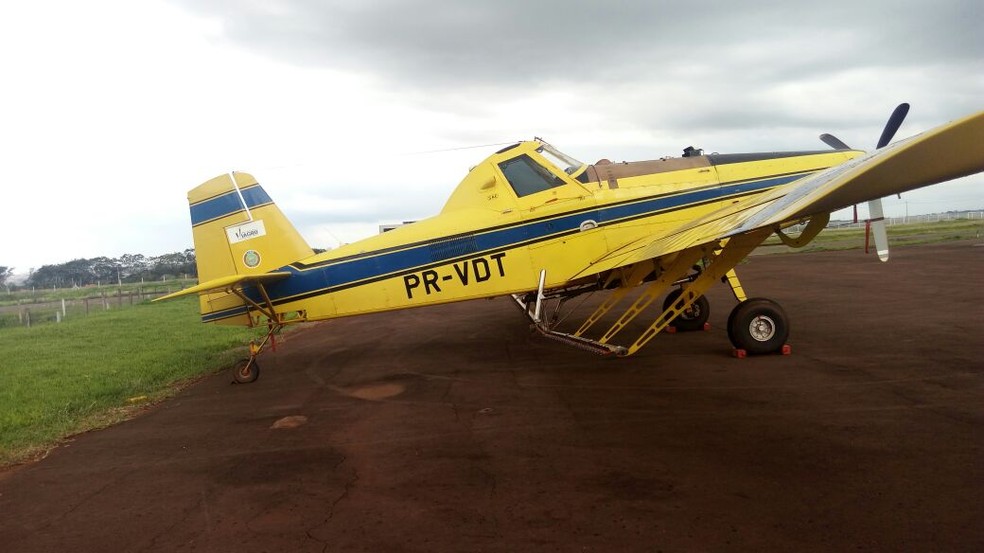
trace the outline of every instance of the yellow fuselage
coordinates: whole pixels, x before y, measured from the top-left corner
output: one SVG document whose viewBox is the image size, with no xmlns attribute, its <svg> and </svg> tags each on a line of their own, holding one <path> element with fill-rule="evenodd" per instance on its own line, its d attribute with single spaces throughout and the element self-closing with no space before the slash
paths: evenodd
<svg viewBox="0 0 984 553">
<path fill-rule="evenodd" d="M 494 154 L 470 171 L 454 192 L 440 214 L 339 248 L 294 261 L 276 270 L 290 272 L 290 277 L 265 286 L 270 300 L 280 314 L 296 312 L 298 320 L 315 320 L 524 292 L 536 289 L 541 270 L 546 273 L 545 289 L 568 286 L 577 281 L 599 278 L 590 263 L 618 248 L 650 236 L 660 235 L 749 195 L 772 189 L 862 154 L 856 151 L 716 155 L 627 163 L 599 162 L 568 174 L 539 154 L 540 142 L 523 142 Z M 203 320 L 231 324 L 249 322 L 241 302 L 210 302 L 203 296 Z M 545 177 L 548 188 L 538 190 L 521 181 Z"/>
</svg>

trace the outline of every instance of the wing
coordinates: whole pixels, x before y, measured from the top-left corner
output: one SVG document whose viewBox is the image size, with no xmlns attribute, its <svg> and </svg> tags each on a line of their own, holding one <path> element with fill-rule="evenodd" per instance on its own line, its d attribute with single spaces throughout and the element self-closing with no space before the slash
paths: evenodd
<svg viewBox="0 0 984 553">
<path fill-rule="evenodd" d="M 620 266 L 666 255 L 694 246 L 750 232 L 765 227 L 776 227 L 820 214 L 826 214 L 855 204 L 984 171 L 984 111 L 901 141 L 774 190 L 744 199 L 676 229 L 661 237 L 651 237 L 628 244 L 595 261 L 578 276 L 599 272 Z"/>
</svg>

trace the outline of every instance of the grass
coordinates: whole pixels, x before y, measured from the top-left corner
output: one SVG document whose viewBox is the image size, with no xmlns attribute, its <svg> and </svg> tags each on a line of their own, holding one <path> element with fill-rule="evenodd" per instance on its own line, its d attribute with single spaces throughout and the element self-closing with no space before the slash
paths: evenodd
<svg viewBox="0 0 984 553">
<path fill-rule="evenodd" d="M 958 219 L 958 220 L 922 223 L 893 225 L 886 227 L 890 246 L 894 247 L 948 241 L 981 238 L 984 234 L 984 220 Z M 846 250 L 864 248 L 865 231 L 863 226 L 859 228 L 839 229 L 825 229 L 808 245 L 798 250 L 782 245 L 777 237 L 773 235 L 754 253 L 758 254 Z M 873 249 L 873 237 L 871 246 Z"/>
<path fill-rule="evenodd" d="M 175 383 L 226 367 L 246 352 L 241 348 L 251 337 L 262 335 L 259 330 L 202 324 L 199 319 L 197 297 L 151 305 L 142 304 L 126 310 L 101 312 L 85 318 L 31 328 L 11 328 L 0 331 L 0 446 L 0 466 L 38 456 L 66 436 L 104 426 L 127 418 L 134 409 L 131 398 L 141 398 L 138 403 L 158 401 L 176 391 Z"/>
</svg>

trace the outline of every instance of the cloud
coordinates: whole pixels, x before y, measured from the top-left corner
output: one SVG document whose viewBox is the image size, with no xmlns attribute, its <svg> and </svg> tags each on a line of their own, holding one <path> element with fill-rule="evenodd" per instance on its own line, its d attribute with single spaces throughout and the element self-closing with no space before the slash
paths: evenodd
<svg viewBox="0 0 984 553">
<path fill-rule="evenodd" d="M 832 71 L 861 59 L 868 65 L 910 66 L 942 59 L 954 63 L 979 59 L 982 47 L 976 25 L 982 10 L 974 1 L 871 1 L 831 0 L 806 7 L 796 2 L 769 0 L 730 1 L 713 0 L 690 4 L 653 0 L 593 2 L 503 0 L 470 2 L 378 0 L 359 2 L 304 0 L 241 2 L 208 0 L 182 2 L 187 8 L 221 20 L 224 36 L 237 44 L 290 63 L 366 71 L 413 88 L 441 88 L 466 82 L 468 87 L 534 85 L 546 82 L 580 83 L 599 78 L 638 78 L 645 72 L 657 81 L 668 67 L 673 73 L 692 65 L 734 66 L 730 74 L 758 78 L 795 80 L 805 74 Z"/>
<path fill-rule="evenodd" d="M 368 75 L 393 103 L 457 115 L 467 121 L 513 121 L 500 106 L 535 99 L 542 106 L 552 105 L 542 99 L 560 91 L 571 91 L 578 99 L 570 102 L 568 118 L 625 129 L 642 128 L 661 134 L 755 128 L 759 126 L 809 128 L 815 135 L 836 128 L 878 128 L 897 101 L 948 106 L 944 114 L 914 110 L 912 117 L 929 125 L 978 109 L 984 84 L 984 41 L 976 26 L 984 11 L 974 0 L 931 2 L 918 0 L 858 2 L 834 0 L 809 5 L 777 0 L 677 2 L 647 0 L 594 2 L 500 0 L 480 2 L 373 0 L 355 3 L 307 0 L 241 2 L 179 0 L 188 9 L 221 21 L 221 36 L 230 43 L 285 63 Z M 448 139 L 482 140 L 488 133 L 448 133 Z M 521 114 L 534 120 L 543 118 L 527 109 Z"/>
<path fill-rule="evenodd" d="M 895 104 L 907 100 L 914 107 L 898 136 L 909 135 L 984 108 L 984 36 L 976 30 L 984 9 L 976 0 L 825 1 L 811 4 L 772 0 L 677 2 L 661 0 L 606 1 L 270 0 L 169 0 L 11 3 L 0 8 L 0 46 L 13 55 L 0 58 L 0 71 L 9 85 L 0 104 L 2 168 L 12 209 L 7 225 L 32 231 L 0 245 L 0 263 L 27 267 L 82 256 L 165 253 L 190 246 L 185 190 L 229 169 L 253 172 L 297 223 L 330 240 L 326 224 L 336 225 L 345 242 L 359 229 L 373 234 L 376 224 L 436 214 L 455 185 L 490 149 L 461 149 L 540 136 L 583 161 L 644 159 L 677 154 L 688 144 L 719 152 L 824 148 L 816 136 L 827 131 L 860 148 L 870 148 Z M 32 213 L 44 204 L 44 223 Z M 69 220 L 75 239 L 64 239 Z"/>
</svg>

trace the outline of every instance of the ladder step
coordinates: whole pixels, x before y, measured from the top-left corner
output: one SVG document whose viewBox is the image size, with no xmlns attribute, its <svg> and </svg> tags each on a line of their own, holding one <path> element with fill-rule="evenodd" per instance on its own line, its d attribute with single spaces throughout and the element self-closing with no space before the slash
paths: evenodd
<svg viewBox="0 0 984 553">
<path fill-rule="evenodd" d="M 628 351 L 626 347 L 616 345 L 606 344 L 593 340 L 568 334 L 550 330 L 543 328 L 538 325 L 534 325 L 537 330 L 545 337 L 562 342 L 577 348 L 604 356 L 614 355 L 619 356 L 625 355 Z"/>
</svg>

